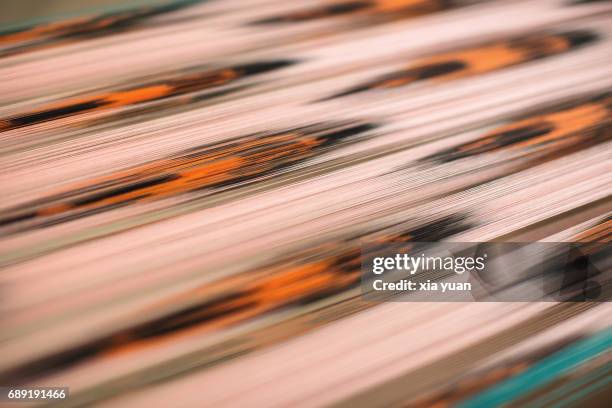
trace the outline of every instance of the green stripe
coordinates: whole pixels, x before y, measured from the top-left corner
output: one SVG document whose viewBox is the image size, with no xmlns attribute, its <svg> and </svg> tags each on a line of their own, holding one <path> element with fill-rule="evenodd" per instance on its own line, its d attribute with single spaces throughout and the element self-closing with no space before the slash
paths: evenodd
<svg viewBox="0 0 612 408">
<path fill-rule="evenodd" d="M 543 360 L 521 374 L 507 380 L 502 383 L 491 388 L 478 395 L 459 404 L 458 407 L 465 408 L 488 407 L 499 406 L 512 401 L 523 395 L 549 383 L 557 377 L 569 371 L 588 360 L 612 348 L 612 329 L 608 329 L 589 338 L 578 342 Z"/>
<path fill-rule="evenodd" d="M 26 29 L 42 24 L 50 23 L 60 21 L 91 15 L 97 15 L 104 16 L 116 13 L 127 12 L 143 8 L 186 7 L 204 0 L 130 0 L 111 5 L 82 7 L 64 12 L 51 13 L 47 16 L 18 21 L 8 22 L 0 22 L 0 35 L 13 30 Z"/>
<path fill-rule="evenodd" d="M 579 378 L 560 388 L 529 402 L 527 407 L 535 407 L 548 406 L 555 401 L 562 401 L 570 395 L 574 393 L 579 389 L 583 388 L 586 384 L 599 382 L 603 378 L 608 378 L 612 372 L 612 363 L 608 363 L 602 367 Z"/>
</svg>

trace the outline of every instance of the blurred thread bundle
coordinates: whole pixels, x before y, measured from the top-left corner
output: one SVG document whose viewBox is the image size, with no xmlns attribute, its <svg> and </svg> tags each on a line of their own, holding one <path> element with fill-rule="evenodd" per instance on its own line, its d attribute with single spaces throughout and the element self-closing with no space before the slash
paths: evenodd
<svg viewBox="0 0 612 408">
<path fill-rule="evenodd" d="M 128 6 L 12 26 L 0 30 L 0 266 L 0 385 L 70 386 L 70 398 L 57 405 L 267 407 L 321 406 L 474 407 L 507 406 L 605 406 L 610 399 L 612 328 L 609 281 L 599 302 L 371 303 L 362 299 L 359 287 L 362 242 L 475 241 L 609 242 L 612 230 L 612 2 L 603 1 L 539 0 L 297 0 L 180 0 Z"/>
</svg>

